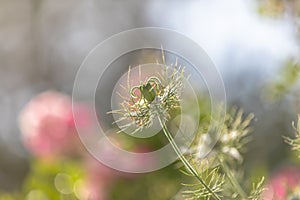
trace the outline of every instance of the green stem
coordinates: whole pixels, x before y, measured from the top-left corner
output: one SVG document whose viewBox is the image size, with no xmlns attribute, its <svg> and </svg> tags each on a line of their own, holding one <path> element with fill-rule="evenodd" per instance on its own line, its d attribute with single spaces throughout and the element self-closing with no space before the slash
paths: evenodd
<svg viewBox="0 0 300 200">
<path fill-rule="evenodd" d="M 218 156 L 217 157 L 219 162 L 221 166 L 227 177 L 231 183 L 232 185 L 236 190 L 242 199 L 244 200 L 248 199 L 247 195 L 240 185 L 237 180 L 232 173 L 232 172 L 224 161 Z"/>
<path fill-rule="evenodd" d="M 220 200 L 222 200 L 218 196 L 203 180 L 199 175 L 198 173 L 185 157 L 184 157 L 179 148 L 172 137 L 171 133 L 168 130 L 165 123 L 163 121 L 160 116 L 158 118 L 161 126 L 165 135 L 171 144 L 171 145 L 178 156 L 184 165 L 193 175 L 206 189 L 215 199 Z"/>
</svg>

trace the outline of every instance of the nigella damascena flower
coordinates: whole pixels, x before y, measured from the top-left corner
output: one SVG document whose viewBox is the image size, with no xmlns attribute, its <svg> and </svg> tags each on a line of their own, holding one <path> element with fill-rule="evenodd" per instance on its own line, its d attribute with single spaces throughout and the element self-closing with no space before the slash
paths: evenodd
<svg viewBox="0 0 300 200">
<path fill-rule="evenodd" d="M 174 67 L 174 70 L 168 76 L 169 66 L 163 66 L 166 68 L 163 74 L 158 76 L 152 76 L 139 83 L 141 84 L 131 87 L 128 91 L 129 99 L 125 99 L 121 103 L 122 109 L 110 112 L 122 115 L 115 123 L 117 123 L 126 120 L 130 122 L 119 126 L 122 130 L 125 130 L 133 125 L 137 127 L 132 134 L 141 131 L 145 128 L 151 127 L 155 118 L 159 117 L 165 120 L 170 119 L 170 111 L 175 109 L 180 106 L 180 96 L 183 88 L 184 68 L 178 67 L 179 68 Z M 128 72 L 130 75 L 130 67 Z"/>
</svg>

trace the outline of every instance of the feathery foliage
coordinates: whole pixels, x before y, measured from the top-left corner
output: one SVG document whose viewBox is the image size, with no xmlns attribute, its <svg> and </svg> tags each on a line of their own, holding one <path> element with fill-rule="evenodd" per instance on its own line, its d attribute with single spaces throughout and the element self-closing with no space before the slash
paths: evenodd
<svg viewBox="0 0 300 200">
<path fill-rule="evenodd" d="M 298 115 L 298 121 L 296 126 L 294 122 L 293 123 L 293 127 L 295 131 L 295 138 L 291 138 L 286 136 L 283 136 L 285 142 L 291 146 L 293 148 L 291 149 L 300 153 L 300 120 L 300 115 Z M 300 156 L 300 155 L 299 153 L 299 158 Z"/>
<path fill-rule="evenodd" d="M 240 168 L 240 165 L 243 161 L 243 154 L 246 149 L 246 145 L 251 139 L 250 135 L 251 129 L 250 124 L 255 115 L 251 114 L 244 116 L 242 109 L 233 108 L 230 112 L 226 114 L 224 123 L 220 130 L 222 133 L 203 133 L 195 147 L 193 157 L 199 160 L 195 166 L 197 170 L 205 168 L 213 169 L 218 168 L 218 170 L 214 170 L 214 177 L 219 177 L 223 182 L 222 189 L 218 191 L 220 196 L 231 199 L 258 199 L 263 189 L 263 183 L 264 179 L 263 177 L 259 183 L 253 185 L 253 190 L 245 188 L 242 187 L 247 185 L 247 183 L 243 181 L 243 172 Z M 219 139 L 217 143 L 205 159 L 203 159 L 198 155 L 202 155 L 201 150 L 207 149 L 210 142 L 215 136 L 219 136 Z M 211 185 L 211 188 L 215 188 L 220 187 L 215 180 L 216 185 Z M 216 127 L 211 130 L 218 130 Z M 246 191 L 250 191 L 248 196 Z M 196 196 L 197 198 L 197 192 L 195 192 Z M 214 120 L 220 120 L 219 118 Z"/>
<path fill-rule="evenodd" d="M 264 177 L 262 177 L 257 183 L 253 183 L 253 187 L 251 192 L 250 193 L 249 200 L 259 200 L 261 199 L 261 195 L 265 189 L 264 186 Z"/>
<path fill-rule="evenodd" d="M 214 193 L 218 195 L 219 198 L 222 198 L 223 185 L 225 184 L 225 175 L 221 175 L 219 172 L 219 168 L 217 166 L 216 168 L 210 169 L 208 168 L 200 170 L 198 168 L 197 172 L 206 184 L 206 185 L 210 187 Z M 188 189 L 183 192 L 182 193 L 184 198 L 187 200 L 205 199 L 209 200 L 213 198 L 211 192 L 210 194 L 204 186 L 203 188 L 203 185 L 199 183 L 192 183 L 188 184 L 182 184 L 188 188 Z M 187 171 L 183 171 L 182 169 L 182 172 L 188 176 L 193 176 L 193 174 L 192 174 Z M 193 166 L 197 169 L 196 165 Z"/>
</svg>

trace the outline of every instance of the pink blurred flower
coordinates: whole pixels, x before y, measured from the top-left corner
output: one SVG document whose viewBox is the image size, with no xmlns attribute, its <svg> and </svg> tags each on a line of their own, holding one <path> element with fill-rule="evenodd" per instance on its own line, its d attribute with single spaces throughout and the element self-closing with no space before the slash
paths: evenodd
<svg viewBox="0 0 300 200">
<path fill-rule="evenodd" d="M 300 187 L 300 169 L 295 167 L 287 167 L 281 169 L 274 174 L 269 181 L 266 187 L 266 189 L 263 195 L 263 200 L 287 200 L 291 192 L 293 192 Z"/>
<path fill-rule="evenodd" d="M 76 140 L 78 141 L 72 110 L 72 102 L 69 96 L 53 91 L 48 91 L 40 94 L 33 98 L 24 108 L 20 114 L 19 119 L 20 128 L 22 133 L 23 140 L 25 145 L 34 155 L 42 157 L 47 157 L 60 154 L 61 153 L 68 153 L 74 150 Z M 88 111 L 83 107 L 85 106 L 78 105 L 78 110 L 76 106 L 76 112 L 82 113 L 82 119 L 79 120 L 81 125 L 87 125 L 88 121 Z"/>
<path fill-rule="evenodd" d="M 89 182 L 82 187 L 80 193 L 79 197 L 80 199 L 97 200 L 106 200 L 109 198 L 107 197 L 108 191 L 107 192 L 108 188 L 107 183 L 98 181 L 97 183 Z"/>
<path fill-rule="evenodd" d="M 85 166 L 87 174 L 86 180 L 83 188 L 82 193 L 84 197 L 83 199 L 98 200 L 104 200 L 108 199 L 109 190 L 116 180 L 121 179 L 132 179 L 136 178 L 140 175 L 138 174 L 121 172 L 111 168 L 103 164 L 95 158 L 88 154 L 85 160 Z M 132 161 L 124 160 L 120 159 L 120 165 L 124 166 L 125 165 L 137 165 L 138 167 L 142 167 L 150 164 L 148 159 L 146 158 L 141 160 L 130 160 Z M 133 151 L 139 153 L 147 152 L 151 149 L 145 146 L 141 146 L 134 149 Z M 113 143 L 121 147 L 123 146 L 114 138 L 110 138 Z M 110 151 L 106 151 L 108 157 L 115 155 Z"/>
<path fill-rule="evenodd" d="M 118 175 L 119 172 L 108 167 L 103 164 L 87 153 L 85 156 L 86 156 L 84 161 L 86 174 L 86 177 L 80 190 L 80 199 L 99 200 L 104 200 L 108 199 L 109 190 L 114 182 L 119 176 Z"/>
</svg>

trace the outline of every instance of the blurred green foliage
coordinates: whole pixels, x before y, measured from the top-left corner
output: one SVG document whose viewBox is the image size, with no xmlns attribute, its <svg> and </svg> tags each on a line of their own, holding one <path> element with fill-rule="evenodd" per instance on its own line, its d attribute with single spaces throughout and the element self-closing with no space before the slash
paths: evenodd
<svg viewBox="0 0 300 200">
<path fill-rule="evenodd" d="M 56 200 L 63 199 L 76 199 L 76 192 L 74 186 L 76 182 L 84 178 L 83 168 L 80 163 L 73 160 L 66 160 L 56 161 L 48 163 L 40 160 L 34 160 L 32 163 L 32 167 L 30 172 L 28 176 L 25 181 L 23 190 L 25 194 L 29 195 L 31 191 L 37 190 L 41 193 L 48 197 L 48 199 Z"/>
<path fill-rule="evenodd" d="M 269 100 L 277 101 L 278 100 L 282 98 L 292 90 L 293 86 L 295 86 L 299 79 L 300 65 L 294 61 L 289 59 L 286 63 L 280 70 L 278 78 L 270 82 L 267 88 L 267 92 L 264 96 Z"/>
<path fill-rule="evenodd" d="M 83 179 L 84 177 L 84 172 L 82 167 L 80 163 L 76 161 L 72 160 L 53 160 L 49 161 L 37 160 L 33 159 L 31 163 L 31 169 L 24 181 L 22 190 L 16 194 L 3 194 L 0 196 L 0 200 L 11 200 L 9 199 L 19 200 L 26 199 L 31 200 L 35 199 L 44 200 L 67 200 L 78 199 L 76 196 L 75 183 Z"/>
<path fill-rule="evenodd" d="M 161 170 L 143 175 L 137 175 L 137 177 L 129 180 L 127 179 L 121 179 L 114 185 L 112 190 L 110 199 L 119 200 L 141 200 L 139 199 L 148 200 L 162 200 L 171 199 L 181 189 L 182 175 L 173 165 L 168 167 Z"/>
</svg>

